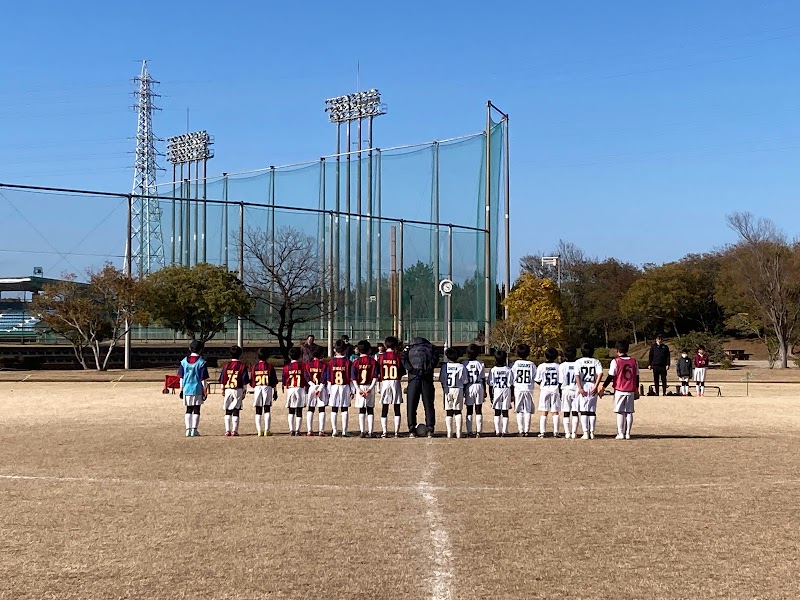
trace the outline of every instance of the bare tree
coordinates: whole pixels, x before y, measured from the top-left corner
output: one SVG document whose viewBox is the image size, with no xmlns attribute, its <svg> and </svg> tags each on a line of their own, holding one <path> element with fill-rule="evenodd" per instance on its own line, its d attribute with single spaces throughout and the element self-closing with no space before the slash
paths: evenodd
<svg viewBox="0 0 800 600">
<path fill-rule="evenodd" d="M 511 317 L 504 320 L 498 320 L 495 324 L 491 331 L 490 342 L 491 346 L 509 353 L 513 352 L 517 345 L 525 341 L 525 337 L 527 325 L 524 319 L 517 317 Z"/>
<path fill-rule="evenodd" d="M 726 217 L 728 224 L 739 236 L 739 242 L 727 250 L 725 257 L 725 266 L 718 285 L 717 295 L 721 302 L 730 312 L 750 314 L 752 320 L 756 314 L 772 332 L 777 344 L 779 367 L 787 368 L 790 347 L 795 337 L 800 313 L 800 254 L 796 243 L 790 244 L 783 233 L 769 219 L 757 219 L 750 213 L 732 213 Z"/>
<path fill-rule="evenodd" d="M 42 292 L 34 298 L 32 309 L 52 331 L 62 336 L 72 344 L 76 358 L 84 369 L 89 368 L 84 356 L 85 349 L 92 350 L 96 370 L 106 370 L 113 350 L 125 335 L 130 325 L 136 322 L 146 322 L 147 315 L 143 314 L 141 305 L 142 285 L 108 263 L 100 272 L 89 271 L 89 284 L 77 284 L 75 274 L 67 276 L 64 281 L 45 286 Z M 105 352 L 101 347 L 106 344 Z"/>
<path fill-rule="evenodd" d="M 288 352 L 293 344 L 294 331 L 297 325 L 318 320 L 325 315 L 325 299 L 323 291 L 326 270 L 321 263 L 316 239 L 292 227 L 281 227 L 276 233 L 274 241 L 267 231 L 261 229 L 251 230 L 247 233 L 245 247 L 248 257 L 245 279 L 245 285 L 250 294 L 261 306 L 257 306 L 255 316 L 247 317 L 251 322 L 269 332 L 277 338 L 283 358 L 288 360 Z M 260 309 L 265 309 L 264 314 L 260 314 Z"/>
</svg>

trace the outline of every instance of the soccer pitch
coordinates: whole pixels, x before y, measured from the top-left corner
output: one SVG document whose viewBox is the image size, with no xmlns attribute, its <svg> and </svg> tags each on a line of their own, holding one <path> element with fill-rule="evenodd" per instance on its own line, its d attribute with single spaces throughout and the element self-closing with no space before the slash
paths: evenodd
<svg viewBox="0 0 800 600">
<path fill-rule="evenodd" d="M 347 439 L 288 437 L 282 395 L 274 411 L 273 437 L 257 438 L 248 395 L 239 438 L 224 438 L 221 395 L 212 395 L 204 406 L 199 438 L 184 438 L 183 407 L 177 395 L 161 395 L 159 383 L 0 383 L 0 598 L 434 598 L 792 598 L 800 596 L 798 532 L 800 525 L 800 423 L 795 384 L 760 385 L 745 399 L 743 383 L 722 383 L 723 397 L 640 399 L 636 405 L 634 440 L 618 442 L 610 397 L 600 400 L 596 440 L 519 438 L 443 439 Z M 491 432 L 491 409 L 484 408 L 484 430 Z M 350 418 L 351 432 L 358 422 L 356 411 Z"/>
</svg>

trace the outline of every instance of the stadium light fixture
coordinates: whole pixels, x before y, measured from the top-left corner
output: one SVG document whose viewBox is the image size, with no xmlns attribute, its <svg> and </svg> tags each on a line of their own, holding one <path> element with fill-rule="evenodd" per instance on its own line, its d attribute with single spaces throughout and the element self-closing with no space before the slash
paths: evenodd
<svg viewBox="0 0 800 600">
<path fill-rule="evenodd" d="M 167 139 L 167 160 L 174 165 L 184 164 L 196 161 L 203 161 L 214 157 L 214 153 L 210 146 L 214 144 L 214 138 L 209 135 L 207 131 L 203 130 L 174 136 Z"/>
<path fill-rule="evenodd" d="M 381 102 L 380 92 L 375 88 L 364 92 L 359 92 L 327 99 L 325 101 L 326 106 L 325 111 L 329 114 L 329 118 L 332 123 L 340 123 L 379 116 L 386 113 L 386 105 Z"/>
</svg>

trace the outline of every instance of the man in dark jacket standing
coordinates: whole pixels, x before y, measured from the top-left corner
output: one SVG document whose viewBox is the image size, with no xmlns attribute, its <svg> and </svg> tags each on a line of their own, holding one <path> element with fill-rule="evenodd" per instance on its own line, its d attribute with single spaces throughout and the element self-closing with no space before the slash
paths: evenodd
<svg viewBox="0 0 800 600">
<path fill-rule="evenodd" d="M 428 340 L 419 337 L 411 340 L 410 345 L 404 349 L 402 356 L 402 363 L 408 374 L 407 399 L 407 423 L 409 431 L 409 437 L 415 437 L 415 431 L 417 424 L 417 414 L 420 397 L 424 407 L 427 436 L 432 438 L 435 426 L 435 405 L 434 370 L 439 361 L 439 354 Z"/>
<path fill-rule="evenodd" d="M 659 395 L 659 381 L 661 381 L 664 395 L 666 395 L 667 389 L 667 374 L 670 364 L 670 351 L 667 345 L 663 344 L 663 336 L 659 333 L 656 337 L 656 343 L 649 350 L 648 368 L 653 371 L 654 387 L 655 395 Z"/>
<path fill-rule="evenodd" d="M 307 338 L 305 343 L 301 345 L 301 361 L 305 363 L 311 362 L 314 357 L 314 353 L 317 348 L 315 341 L 315 337 L 309 334 Z"/>
</svg>

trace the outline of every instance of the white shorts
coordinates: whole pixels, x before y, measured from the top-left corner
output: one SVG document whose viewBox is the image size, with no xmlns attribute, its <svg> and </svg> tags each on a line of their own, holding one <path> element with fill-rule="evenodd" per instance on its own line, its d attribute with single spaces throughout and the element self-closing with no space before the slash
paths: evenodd
<svg viewBox="0 0 800 600">
<path fill-rule="evenodd" d="M 634 413 L 634 404 L 635 392 L 625 392 L 615 391 L 614 396 L 614 413 Z"/>
<path fill-rule="evenodd" d="M 380 383 L 381 404 L 403 404 L 402 385 L 401 380 L 385 380 Z"/>
<path fill-rule="evenodd" d="M 205 398 L 203 394 L 190 395 L 184 394 L 183 397 L 183 401 L 185 406 L 200 406 L 204 403 Z"/>
<path fill-rule="evenodd" d="M 485 399 L 484 388 L 481 383 L 469 385 L 466 390 L 465 403 L 467 406 L 482 405 Z"/>
<path fill-rule="evenodd" d="M 297 387 L 298 388 L 291 387 L 286 389 L 286 401 L 285 406 L 288 408 L 303 408 L 306 404 L 306 395 L 305 388 Z"/>
<path fill-rule="evenodd" d="M 494 391 L 494 395 L 492 403 L 492 408 L 495 410 L 509 410 L 511 406 L 511 390 L 507 388 Z"/>
<path fill-rule="evenodd" d="M 578 402 L 578 408 L 580 412 L 596 412 L 598 396 L 596 395 L 579 395 L 577 400 Z"/>
<path fill-rule="evenodd" d="M 577 390 L 563 390 L 562 397 L 562 410 L 564 413 L 573 412 L 579 412 L 579 403 Z"/>
<path fill-rule="evenodd" d="M 532 396 L 532 391 L 524 390 L 518 390 L 514 389 L 515 403 L 515 413 L 534 413 L 534 408 Z"/>
<path fill-rule="evenodd" d="M 335 408 L 348 408 L 350 405 L 350 397 L 352 390 L 351 385 L 339 385 L 331 384 L 329 390 L 328 405 Z"/>
<path fill-rule="evenodd" d="M 463 409 L 464 401 L 464 390 L 460 387 L 455 389 L 450 389 L 444 396 L 444 409 L 447 410 L 461 411 Z"/>
<path fill-rule="evenodd" d="M 262 406 L 271 406 L 274 398 L 275 390 L 270 386 L 256 386 L 254 389 L 254 396 L 253 407 Z"/>
<path fill-rule="evenodd" d="M 694 371 L 694 380 L 699 383 L 703 383 L 705 382 L 706 374 L 706 368 L 696 368 Z"/>
<path fill-rule="evenodd" d="M 357 408 L 372 408 L 375 404 L 375 393 L 374 386 L 371 390 L 369 386 L 357 386 L 354 398 L 354 406 Z M 368 391 L 367 395 L 363 396 L 361 392 Z"/>
<path fill-rule="evenodd" d="M 238 389 L 225 389 L 223 399 L 223 410 L 241 410 L 245 390 L 236 388 Z"/>
<path fill-rule="evenodd" d="M 557 390 L 544 393 L 540 393 L 538 408 L 540 412 L 561 412 L 561 398 Z"/>
<path fill-rule="evenodd" d="M 315 384 L 311 383 L 307 393 L 307 406 L 310 408 L 323 408 L 327 405 L 328 399 L 328 392 L 326 384 Z M 320 395 L 316 395 L 318 391 Z"/>
</svg>

